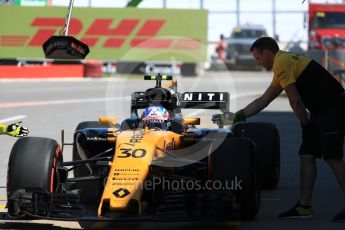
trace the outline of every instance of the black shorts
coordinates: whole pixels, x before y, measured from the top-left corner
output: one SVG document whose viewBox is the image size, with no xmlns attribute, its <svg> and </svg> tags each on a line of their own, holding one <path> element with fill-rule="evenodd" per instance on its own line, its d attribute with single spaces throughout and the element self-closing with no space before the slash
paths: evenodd
<svg viewBox="0 0 345 230">
<path fill-rule="evenodd" d="M 344 118 L 344 113 L 340 107 L 334 107 L 330 108 L 326 108 L 318 113 L 311 113 L 310 120 L 311 130 L 307 135 L 302 138 L 302 143 L 300 147 L 299 154 L 303 155 L 307 154 L 310 155 L 314 155 L 319 158 L 323 157 L 325 160 L 330 159 L 338 159 L 343 157 L 344 135 L 345 125 Z"/>
</svg>

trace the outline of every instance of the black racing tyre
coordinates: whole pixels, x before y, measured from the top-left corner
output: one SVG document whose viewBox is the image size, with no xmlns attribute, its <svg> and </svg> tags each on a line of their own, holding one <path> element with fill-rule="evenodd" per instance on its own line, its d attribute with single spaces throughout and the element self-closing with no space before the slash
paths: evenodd
<svg viewBox="0 0 345 230">
<path fill-rule="evenodd" d="M 258 165 L 259 179 L 262 189 L 273 189 L 279 184 L 280 176 L 280 143 L 279 132 L 275 125 L 271 123 L 259 122 L 241 122 L 236 124 L 231 128 L 236 136 L 245 136 L 251 138 L 257 146 Z"/>
<path fill-rule="evenodd" d="M 80 198 L 82 203 L 97 203 L 100 197 L 101 193 L 100 189 L 102 185 L 103 181 L 87 181 L 78 183 L 78 187 L 80 190 Z M 85 121 L 78 124 L 75 131 L 84 129 L 89 128 L 107 128 L 111 126 L 107 124 L 101 124 L 97 121 Z M 111 146 L 98 143 L 93 143 L 87 146 L 87 148 L 91 154 L 95 154 L 105 150 Z M 74 169 L 74 177 L 82 177 L 89 176 L 90 172 L 87 167 L 84 165 Z M 74 140 L 72 157 L 73 161 L 81 160 L 76 144 L 76 135 L 74 135 Z M 87 157 L 93 157 L 91 155 Z"/>
<path fill-rule="evenodd" d="M 24 216 L 20 212 L 17 202 L 10 198 L 13 197 L 15 190 L 26 188 L 41 188 L 53 193 L 57 187 L 58 181 L 57 166 L 59 162 L 63 162 L 63 158 L 61 148 L 57 142 L 58 141 L 52 139 L 39 137 L 24 137 L 17 140 L 12 149 L 11 152 L 8 165 L 7 180 L 8 214 L 13 217 L 20 217 Z"/>
<path fill-rule="evenodd" d="M 256 171 L 257 161 L 255 151 L 255 145 L 251 139 L 244 137 L 227 137 L 224 141 L 210 156 L 210 161 L 211 179 L 214 181 L 228 181 L 226 186 L 230 187 L 234 197 L 239 207 L 236 211 L 236 207 L 232 207 L 233 211 L 232 215 L 239 215 L 240 219 L 247 220 L 254 219 L 260 208 L 260 189 L 258 184 Z M 236 181 L 241 182 L 239 187 L 234 187 Z"/>
</svg>

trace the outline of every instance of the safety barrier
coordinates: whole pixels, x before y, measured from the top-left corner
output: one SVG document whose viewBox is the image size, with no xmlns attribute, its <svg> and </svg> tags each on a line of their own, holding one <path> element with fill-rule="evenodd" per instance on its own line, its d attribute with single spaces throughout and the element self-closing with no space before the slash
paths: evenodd
<svg viewBox="0 0 345 230">
<path fill-rule="evenodd" d="M 83 64 L 76 64 L 72 65 L 62 64 L 60 65 L 48 64 L 46 65 L 29 65 L 25 66 L 9 65 L 0 65 L 0 78 L 67 78 L 65 77 L 72 78 L 80 78 L 84 76 L 84 68 Z"/>
</svg>

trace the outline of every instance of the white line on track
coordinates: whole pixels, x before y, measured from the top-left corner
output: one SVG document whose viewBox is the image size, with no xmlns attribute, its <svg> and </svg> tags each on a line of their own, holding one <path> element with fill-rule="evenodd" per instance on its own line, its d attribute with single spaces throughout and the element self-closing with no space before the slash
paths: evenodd
<svg viewBox="0 0 345 230">
<path fill-rule="evenodd" d="M 29 101 L 13 102 L 0 102 L 0 108 L 4 108 L 23 107 L 32 107 L 36 106 L 55 105 L 64 104 L 83 103 L 87 103 L 104 101 L 108 101 L 121 100 L 130 99 L 130 97 L 126 96 L 128 97 L 116 97 L 100 98 L 96 98 L 76 99 L 56 100 Z M 231 96 L 231 100 L 234 100 L 240 98 L 246 97 L 257 96 L 261 94 L 263 92 L 251 92 L 253 93 L 248 93 L 236 95 Z M 198 115 L 201 111 L 197 113 Z"/>
<path fill-rule="evenodd" d="M 5 123 L 9 122 L 18 121 L 26 118 L 28 116 L 24 115 L 19 115 L 15 116 L 6 118 L 0 120 L 0 123 Z"/>
<path fill-rule="evenodd" d="M 234 95 L 230 97 L 230 100 L 234 100 L 240 98 L 251 97 L 255 97 L 259 96 L 263 94 L 263 91 L 259 91 L 257 92 L 251 92 L 240 94 Z"/>
<path fill-rule="evenodd" d="M 23 107 L 32 107 L 36 106 L 55 105 L 66 104 L 83 103 L 87 103 L 104 101 L 108 101 L 121 100 L 130 99 L 130 97 L 109 97 L 107 98 L 97 98 L 77 99 L 57 100 L 36 101 L 32 101 L 12 102 L 1 102 L 0 104 L 0 108 L 4 108 Z"/>
</svg>

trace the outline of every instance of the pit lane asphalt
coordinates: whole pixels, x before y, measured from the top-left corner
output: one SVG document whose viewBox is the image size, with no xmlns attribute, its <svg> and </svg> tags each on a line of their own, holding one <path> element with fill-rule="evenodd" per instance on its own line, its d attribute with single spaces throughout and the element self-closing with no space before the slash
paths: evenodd
<svg viewBox="0 0 345 230">
<path fill-rule="evenodd" d="M 100 115 L 115 115 L 120 121 L 129 115 L 129 98 L 131 91 L 139 91 L 154 86 L 154 82 L 141 80 L 141 78 L 127 79 L 123 77 L 114 77 L 109 80 L 90 79 L 78 80 L 0 80 L 0 119 L 8 123 L 20 118 L 26 126 L 30 127 L 30 135 L 53 138 L 60 142 L 60 130 L 65 129 L 65 142 L 71 142 L 74 130 L 79 122 L 89 120 L 97 120 Z M 298 158 L 297 153 L 300 141 L 298 121 L 292 113 L 286 97 L 280 97 L 262 112 L 247 120 L 272 122 L 279 128 L 281 143 L 281 179 L 277 189 L 269 191 L 263 191 L 261 208 L 257 218 L 253 221 L 218 223 L 185 223 L 181 222 L 167 223 L 141 223 L 118 227 L 114 225 L 115 229 L 173 229 L 180 228 L 189 229 L 194 226 L 200 229 L 242 229 L 247 230 L 256 229 L 300 229 L 313 228 L 313 230 L 329 229 L 336 230 L 345 229 L 345 223 L 332 223 L 331 218 L 345 206 L 344 197 L 331 171 L 323 161 L 318 161 L 318 177 L 315 187 L 314 200 L 314 207 L 317 217 L 311 220 L 278 220 L 277 215 L 294 204 L 298 196 Z M 187 78 L 177 77 L 179 91 L 228 91 L 231 95 L 231 111 L 235 111 L 245 105 L 266 88 L 270 81 L 271 73 L 267 72 L 207 72 L 198 78 Z M 32 221 L 11 221 L 0 219 L 0 229 L 77 229 L 81 227 L 75 222 L 69 222 L 38 220 Z M 4 135 L 0 139 L 0 186 L 5 186 L 8 158 L 15 139 Z M 211 126 L 210 117 L 211 112 L 204 112 L 200 114 L 196 111 L 191 111 L 190 113 L 201 117 L 201 122 L 206 126 Z M 3 208 L 6 201 L 6 188 L 0 188 L 0 208 Z M 64 157 L 66 161 L 71 159 L 71 150 L 69 146 L 65 146 Z"/>
</svg>

